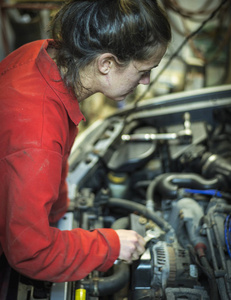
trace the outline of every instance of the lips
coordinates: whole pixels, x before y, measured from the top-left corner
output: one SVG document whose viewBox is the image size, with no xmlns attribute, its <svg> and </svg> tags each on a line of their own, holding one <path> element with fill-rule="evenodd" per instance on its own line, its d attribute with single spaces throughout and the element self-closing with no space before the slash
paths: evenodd
<svg viewBox="0 0 231 300">
<path fill-rule="evenodd" d="M 134 92 L 135 88 L 134 88 L 130 90 L 128 94 L 130 94 Z"/>
</svg>

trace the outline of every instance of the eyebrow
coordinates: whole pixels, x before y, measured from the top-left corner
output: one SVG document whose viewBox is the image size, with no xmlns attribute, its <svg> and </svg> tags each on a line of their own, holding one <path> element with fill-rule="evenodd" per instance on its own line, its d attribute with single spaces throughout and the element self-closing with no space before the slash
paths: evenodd
<svg viewBox="0 0 231 300">
<path fill-rule="evenodd" d="M 140 72 L 146 72 L 150 71 L 155 68 L 159 66 L 157 65 L 159 64 L 155 65 L 152 67 L 147 69 L 141 70 L 138 71 Z"/>
</svg>

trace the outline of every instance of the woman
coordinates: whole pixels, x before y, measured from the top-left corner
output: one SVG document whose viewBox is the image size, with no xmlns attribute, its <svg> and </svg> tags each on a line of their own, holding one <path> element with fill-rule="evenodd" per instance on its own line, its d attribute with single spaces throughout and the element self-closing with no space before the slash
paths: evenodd
<svg viewBox="0 0 231 300">
<path fill-rule="evenodd" d="M 72 0 L 61 8 L 54 18 L 52 25 L 53 39 L 33 42 L 23 46 L 12 53 L 0 63 L 1 78 L 0 85 L 0 129 L 2 146 L 0 152 L 1 159 L 0 166 L 1 173 L 0 204 L 0 254 L 4 253 L 10 265 L 19 272 L 31 278 L 55 282 L 74 281 L 83 278 L 93 270 L 105 271 L 112 266 L 117 257 L 129 262 L 138 258 L 144 251 L 144 239 L 134 231 L 128 230 L 98 229 L 90 232 L 79 228 L 68 231 L 61 231 L 49 225 L 62 217 L 68 207 L 66 180 L 68 155 L 77 133 L 77 126 L 84 118 L 79 108 L 79 102 L 98 92 L 116 101 L 122 100 L 140 84 L 149 84 L 151 69 L 157 67 L 166 50 L 171 37 L 169 23 L 155 0 Z"/>
</svg>

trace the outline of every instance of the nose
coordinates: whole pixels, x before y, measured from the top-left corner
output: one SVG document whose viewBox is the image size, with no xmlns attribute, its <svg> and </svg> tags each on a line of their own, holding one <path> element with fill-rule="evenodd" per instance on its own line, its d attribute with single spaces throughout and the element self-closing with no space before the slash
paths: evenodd
<svg viewBox="0 0 231 300">
<path fill-rule="evenodd" d="M 150 84 L 150 72 L 151 71 L 147 72 L 144 74 L 142 76 L 139 82 L 139 84 L 147 85 Z"/>
</svg>

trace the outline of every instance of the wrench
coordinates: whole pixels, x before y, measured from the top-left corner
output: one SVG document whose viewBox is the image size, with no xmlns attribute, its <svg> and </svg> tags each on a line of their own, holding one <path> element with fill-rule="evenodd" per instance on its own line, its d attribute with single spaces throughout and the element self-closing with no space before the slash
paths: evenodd
<svg viewBox="0 0 231 300">
<path fill-rule="evenodd" d="M 148 242 L 152 240 L 152 239 L 156 239 L 160 237 L 160 231 L 152 230 L 150 229 L 146 231 L 146 235 L 144 237 L 145 243 L 146 241 L 145 247 L 147 247 Z"/>
</svg>

